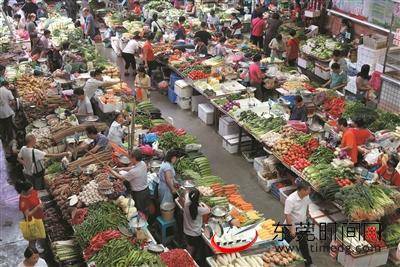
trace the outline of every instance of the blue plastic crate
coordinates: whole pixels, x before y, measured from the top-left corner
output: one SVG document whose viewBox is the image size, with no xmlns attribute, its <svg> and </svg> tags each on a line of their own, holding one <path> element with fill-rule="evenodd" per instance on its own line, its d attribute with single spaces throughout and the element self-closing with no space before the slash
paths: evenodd
<svg viewBox="0 0 400 267">
<path fill-rule="evenodd" d="M 172 91 L 170 87 L 168 90 L 168 99 L 169 99 L 171 103 L 176 103 L 177 97 L 177 96 L 172 88 Z"/>
</svg>

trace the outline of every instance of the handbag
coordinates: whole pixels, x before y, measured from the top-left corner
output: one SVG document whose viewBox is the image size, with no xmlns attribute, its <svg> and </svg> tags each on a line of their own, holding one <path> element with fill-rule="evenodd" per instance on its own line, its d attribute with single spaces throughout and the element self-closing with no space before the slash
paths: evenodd
<svg viewBox="0 0 400 267">
<path fill-rule="evenodd" d="M 42 239 L 46 238 L 46 236 L 44 224 L 42 219 L 36 219 L 32 217 L 32 219 L 30 220 L 25 219 L 21 221 L 20 220 L 19 227 L 25 240 L 31 241 L 34 240 Z"/>
</svg>

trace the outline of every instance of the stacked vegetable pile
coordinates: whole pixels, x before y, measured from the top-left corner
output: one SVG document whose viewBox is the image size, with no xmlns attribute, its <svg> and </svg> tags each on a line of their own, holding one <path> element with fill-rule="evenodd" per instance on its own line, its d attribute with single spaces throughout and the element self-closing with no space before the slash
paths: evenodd
<svg viewBox="0 0 400 267">
<path fill-rule="evenodd" d="M 306 42 L 306 43 L 301 46 L 301 51 L 309 55 L 311 55 L 321 60 L 328 60 L 332 57 L 333 51 L 333 50 L 337 49 L 341 49 L 341 44 L 332 38 L 321 35 L 312 38 L 308 38 Z"/>
<path fill-rule="evenodd" d="M 400 192 L 377 185 L 368 186 L 361 184 L 358 184 L 342 188 L 335 196 L 336 201 L 343 205 L 345 213 L 354 221 L 362 221 L 367 220 L 371 221 L 379 219 L 386 214 L 391 214 L 399 205 L 397 204 L 400 198 Z"/>
<path fill-rule="evenodd" d="M 400 240 L 400 223 L 393 223 L 395 224 L 388 225 L 386 229 L 383 231 L 382 235 L 385 241 L 388 246 L 396 246 L 399 244 Z"/>
<path fill-rule="evenodd" d="M 196 265 L 195 263 L 187 251 L 182 249 L 171 249 L 170 251 L 164 252 L 160 254 L 161 261 L 168 267 L 195 267 Z"/>
<path fill-rule="evenodd" d="M 343 97 L 330 97 L 325 100 L 323 105 L 324 111 L 326 114 L 335 119 L 340 118 L 343 112 L 344 112 L 344 108 L 346 103 Z"/>
<path fill-rule="evenodd" d="M 246 111 L 240 112 L 239 121 L 243 122 L 245 126 L 246 126 L 256 135 L 260 136 L 270 131 L 279 131 L 281 128 L 285 123 L 284 119 L 277 117 L 276 118 L 272 117 L 268 118 L 262 117 L 258 115 L 254 112 L 250 110 Z"/>
<path fill-rule="evenodd" d="M 38 106 L 43 106 L 47 95 L 47 91 L 51 85 L 50 81 L 42 77 L 37 77 L 30 75 L 23 75 L 18 77 L 16 81 L 16 85 L 19 93 L 22 98 L 27 102 L 34 104 Z"/>
</svg>

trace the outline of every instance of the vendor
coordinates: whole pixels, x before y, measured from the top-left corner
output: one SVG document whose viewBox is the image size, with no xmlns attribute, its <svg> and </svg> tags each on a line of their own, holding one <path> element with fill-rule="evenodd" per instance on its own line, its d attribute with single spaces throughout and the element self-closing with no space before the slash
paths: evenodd
<svg viewBox="0 0 400 267">
<path fill-rule="evenodd" d="M 139 66 L 137 75 L 136 75 L 134 83 L 136 91 L 136 100 L 139 102 L 143 101 L 147 101 L 149 97 L 149 91 L 151 87 L 151 81 L 150 76 L 146 74 L 145 69 L 143 66 Z"/>
<path fill-rule="evenodd" d="M 125 121 L 124 116 L 122 113 L 117 113 L 115 117 L 115 119 L 112 123 L 109 129 L 109 131 L 107 137 L 109 140 L 109 141 L 114 143 L 118 145 L 118 146 L 122 146 L 123 144 L 124 134 L 124 125 Z"/>
<path fill-rule="evenodd" d="M 356 138 L 356 142 L 358 146 L 363 145 L 370 141 L 372 141 L 374 140 L 374 136 L 371 132 L 370 130 L 365 127 L 365 123 L 363 119 L 361 118 L 357 118 L 354 120 L 354 124 L 355 128 L 353 128 L 354 133 Z"/>
<path fill-rule="evenodd" d="M 122 51 L 122 58 L 124 59 L 125 65 L 125 71 L 124 75 L 129 77 L 129 69 L 131 66 L 134 75 L 136 72 L 136 63 L 135 54 L 136 56 L 139 50 L 139 45 L 138 40 L 140 39 L 139 34 L 139 32 L 136 32 L 130 39 Z"/>
<path fill-rule="evenodd" d="M 48 30 L 44 30 L 43 34 L 39 40 L 39 45 L 42 49 L 41 57 L 46 57 L 51 47 L 50 40 L 51 32 Z"/>
<path fill-rule="evenodd" d="M 357 92 L 356 95 L 357 100 L 364 102 L 364 103 L 369 99 L 369 95 L 373 90 L 372 86 L 369 84 L 370 76 L 369 74 L 370 70 L 370 66 L 367 64 L 365 64 L 361 67 L 361 71 L 357 74 L 356 83 Z"/>
<path fill-rule="evenodd" d="M 350 43 L 351 39 L 353 38 L 352 34 L 353 30 L 352 31 L 352 26 L 349 20 L 345 18 L 344 17 L 341 21 L 341 26 L 340 31 L 338 36 L 339 40 L 344 42 L 346 43 Z"/>
<path fill-rule="evenodd" d="M 226 38 L 224 37 L 220 37 L 218 43 L 215 47 L 215 56 L 219 56 L 223 57 L 227 55 L 227 53 L 225 45 Z"/>
<path fill-rule="evenodd" d="M 339 63 L 333 63 L 331 66 L 331 76 L 329 80 L 323 85 L 324 87 L 328 86 L 328 88 L 335 90 L 341 90 L 345 87 L 347 86 L 347 74 L 343 71 L 341 69 Z"/>
<path fill-rule="evenodd" d="M 272 17 L 268 19 L 265 32 L 264 45 L 264 49 L 267 56 L 270 52 L 269 48 L 270 49 L 269 45 L 272 40 L 277 36 L 279 27 L 282 23 L 282 22 L 278 13 L 274 12 L 271 16 Z"/>
<path fill-rule="evenodd" d="M 92 99 L 95 94 L 96 90 L 100 87 L 106 87 L 119 83 L 119 81 L 106 82 L 104 81 L 102 76 L 102 72 L 99 68 L 95 70 L 90 72 L 90 77 L 86 82 L 83 88 L 86 97 L 90 100 Z"/>
<path fill-rule="evenodd" d="M 199 202 L 200 198 L 200 192 L 196 189 L 192 189 L 189 193 L 185 195 L 185 199 L 183 211 L 183 229 L 188 247 L 188 251 L 199 265 L 200 266 L 206 266 L 205 257 L 206 259 L 204 242 L 201 235 L 202 233 L 203 220 L 203 216 L 210 213 L 210 208 L 203 203 Z"/>
<path fill-rule="evenodd" d="M 129 182 L 124 184 L 128 187 L 128 192 L 130 191 L 132 195 L 133 200 L 135 201 L 135 205 L 138 210 L 148 216 L 149 214 L 150 196 L 150 192 L 148 187 L 147 172 L 147 167 L 146 163 L 142 159 L 142 152 L 138 149 L 129 152 L 129 157 L 132 164 L 128 167 L 124 168 L 119 168 L 120 171 L 125 171 L 124 174 L 117 173 L 113 168 L 109 168 L 110 172 L 116 177 L 123 180 Z"/>
<path fill-rule="evenodd" d="M 132 12 L 133 12 L 135 16 L 140 17 L 142 12 L 141 7 L 139 1 L 134 1 L 132 7 Z"/>
<path fill-rule="evenodd" d="M 93 140 L 93 142 L 88 145 L 81 146 L 81 148 L 85 148 L 86 149 L 91 153 L 95 153 L 108 149 L 109 145 L 109 141 L 107 137 L 103 134 L 99 133 L 95 126 L 86 126 L 86 133 L 89 138 Z"/>
<path fill-rule="evenodd" d="M 79 70 L 82 64 L 81 62 L 82 58 L 79 56 L 70 51 L 70 43 L 65 41 L 62 45 L 60 55 L 61 53 L 62 59 L 62 69 L 69 73 L 72 73 Z"/>
<path fill-rule="evenodd" d="M 307 121 L 307 110 L 305 105 L 303 101 L 303 99 L 300 95 L 296 95 L 295 100 L 295 104 L 291 111 L 290 115 L 289 120 L 295 120 L 305 122 Z"/>
<path fill-rule="evenodd" d="M 261 54 L 257 54 L 255 55 L 254 55 L 252 64 L 249 67 L 249 74 L 250 86 L 254 87 L 256 88 L 255 95 L 255 96 L 258 100 L 263 101 L 264 99 L 264 94 L 263 81 L 264 75 L 261 70 L 260 67 Z"/>
<path fill-rule="evenodd" d="M 215 9 L 211 10 L 207 17 L 207 23 L 210 30 L 214 31 L 218 31 L 219 29 L 220 21 L 219 17 L 215 14 Z"/>
<path fill-rule="evenodd" d="M 0 65 L 0 84 L 5 81 L 5 75 L 6 67 L 4 65 Z"/>
<path fill-rule="evenodd" d="M 201 27 L 201 29 L 195 33 L 194 37 L 196 38 L 196 37 L 200 38 L 203 43 L 207 46 L 209 42 L 212 38 L 211 34 L 207 31 L 207 23 L 203 21 L 200 25 Z"/>
<path fill-rule="evenodd" d="M 376 172 L 379 178 L 386 183 L 395 186 L 400 186 L 400 175 L 396 169 L 397 165 L 398 167 L 399 161 L 398 156 L 394 154 L 392 154 L 387 162 L 380 167 Z"/>
<path fill-rule="evenodd" d="M 196 5 L 194 4 L 194 0 L 188 0 L 186 3 L 185 7 L 185 11 L 186 15 L 194 17 L 196 14 Z"/>
<path fill-rule="evenodd" d="M 142 50 L 142 58 L 144 62 L 143 62 L 146 68 L 148 68 L 148 74 L 151 75 L 152 71 L 157 69 L 157 63 L 155 59 L 154 50 L 152 44 L 153 36 L 150 32 L 146 37 L 146 41 L 143 45 Z"/>
<path fill-rule="evenodd" d="M 342 151 L 345 151 L 353 163 L 356 164 L 358 160 L 358 150 L 356 138 L 354 131 L 350 128 L 348 126 L 347 120 L 341 117 L 338 121 L 338 125 L 339 129 L 342 133 L 342 138 L 340 147 Z"/>
<path fill-rule="evenodd" d="M 165 32 L 165 26 L 163 22 L 158 20 L 158 16 L 157 13 L 154 13 L 152 17 L 153 18 L 151 24 L 151 30 L 155 36 L 155 41 L 159 41 Z"/>
<path fill-rule="evenodd" d="M 208 53 L 208 49 L 207 47 L 202 41 L 199 37 L 197 37 L 194 39 L 195 49 L 195 53 L 203 55 L 207 55 Z"/>
<path fill-rule="evenodd" d="M 50 154 L 35 148 L 36 142 L 36 137 L 32 134 L 28 134 L 25 138 L 26 145 L 22 147 L 18 155 L 17 161 L 23 166 L 23 171 L 24 177 L 32 183 L 35 189 L 40 190 L 44 189 L 44 179 L 43 181 L 44 173 L 44 164 L 43 162 L 44 158 L 60 158 L 69 155 L 69 152 Z"/>
<path fill-rule="evenodd" d="M 26 17 L 27 16 L 29 15 L 27 14 L 36 14 L 38 9 L 38 8 L 37 4 L 33 3 L 33 1 L 31 0 L 26 0 L 24 5 L 23 5 L 22 9 L 24 12 Z"/>
<path fill-rule="evenodd" d="M 340 66 L 341 71 L 342 71 L 347 74 L 348 69 L 346 60 L 344 58 L 342 55 L 342 51 L 335 49 L 333 52 L 332 58 L 329 64 L 329 68 L 330 66 L 331 68 L 334 63 L 338 63 Z"/>
<path fill-rule="evenodd" d="M 298 38 L 296 36 L 296 31 L 293 29 L 291 29 L 289 33 L 290 34 L 290 38 L 287 42 L 286 47 L 287 51 L 286 52 L 286 63 L 290 66 L 294 66 L 296 65 L 299 54 L 299 48 L 300 42 Z"/>
<path fill-rule="evenodd" d="M 171 150 L 166 153 L 164 160 L 161 165 L 159 171 L 158 175 L 159 179 L 159 184 L 158 188 L 159 198 L 160 205 L 167 203 L 174 203 L 174 199 L 178 197 L 177 192 L 175 185 L 176 183 L 175 178 L 175 174 L 174 165 L 178 158 L 179 154 L 178 150 Z"/>
<path fill-rule="evenodd" d="M 78 88 L 74 90 L 74 95 L 76 95 L 78 99 L 76 107 L 72 112 L 78 115 L 85 116 L 93 115 L 93 110 L 92 105 L 89 99 L 85 94 L 83 90 L 84 89 Z"/>
<path fill-rule="evenodd" d="M 14 25 L 16 30 L 19 31 L 24 31 L 26 26 L 25 27 L 25 23 L 23 19 L 22 21 L 22 16 L 19 14 L 15 14 L 14 17 Z"/>
<path fill-rule="evenodd" d="M 15 103 L 14 97 L 12 93 L 8 88 L 9 84 L 7 81 L 3 80 L 0 84 L 0 139 L 4 146 L 9 146 L 8 145 L 14 138 L 14 127 L 13 118 L 15 114 L 12 108 L 11 108 Z"/>
<path fill-rule="evenodd" d="M 186 35 L 185 30 L 182 25 L 178 22 L 174 22 L 173 24 L 173 28 L 175 35 L 175 39 L 176 41 L 180 40 L 184 40 L 186 39 Z"/>
</svg>

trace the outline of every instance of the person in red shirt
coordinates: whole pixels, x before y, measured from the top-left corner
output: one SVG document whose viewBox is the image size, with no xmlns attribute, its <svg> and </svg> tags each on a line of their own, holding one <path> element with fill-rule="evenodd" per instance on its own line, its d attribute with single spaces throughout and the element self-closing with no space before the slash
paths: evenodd
<svg viewBox="0 0 400 267">
<path fill-rule="evenodd" d="M 354 133 L 356 138 L 357 146 L 364 145 L 366 142 L 374 140 L 374 136 L 371 132 L 371 131 L 365 128 L 365 123 L 363 119 L 362 118 L 358 118 L 354 120 L 354 124 L 355 128 L 353 128 Z"/>
<path fill-rule="evenodd" d="M 382 180 L 388 184 L 395 186 L 400 186 L 400 175 L 396 170 L 396 168 L 399 163 L 399 161 L 397 157 L 391 156 L 387 163 L 382 165 L 376 172 L 377 174 Z"/>
<path fill-rule="evenodd" d="M 264 101 L 264 92 L 262 84 L 263 82 L 264 75 L 261 70 L 260 67 L 261 54 L 256 54 L 253 58 L 253 62 L 249 67 L 249 76 L 250 84 L 251 86 L 256 88 L 255 95 L 255 97 L 261 101 Z"/>
<path fill-rule="evenodd" d="M 286 56 L 286 61 L 289 66 L 295 66 L 299 55 L 299 43 L 300 43 L 297 37 L 296 36 L 296 32 L 293 28 L 289 33 L 291 37 L 287 42 L 286 49 L 287 47 Z"/>
<path fill-rule="evenodd" d="M 33 218 L 40 220 L 44 219 L 43 206 L 39 198 L 38 193 L 33 187 L 29 181 L 24 181 L 18 180 L 15 187 L 16 191 L 20 194 L 19 203 L 19 210 L 23 213 L 26 220 L 30 220 Z M 36 249 L 40 252 L 43 252 L 43 249 L 38 246 L 37 241 L 39 240 L 29 240 L 29 245 L 32 249 Z"/>
<path fill-rule="evenodd" d="M 253 44 L 259 46 L 259 48 L 263 48 L 263 36 L 266 24 L 263 18 L 263 14 L 262 13 L 258 13 L 257 17 L 252 20 L 251 23 L 251 36 L 250 38 Z"/>
<path fill-rule="evenodd" d="M 152 71 L 156 69 L 157 68 L 157 64 L 155 60 L 155 57 L 153 47 L 151 43 L 151 42 L 153 38 L 152 34 L 149 33 L 147 36 L 146 41 L 143 45 L 142 50 L 142 56 L 144 63 L 145 67 L 148 68 L 148 73 L 150 77 L 152 72 Z"/>
<path fill-rule="evenodd" d="M 350 158 L 353 163 L 356 164 L 358 159 L 358 149 L 356 141 L 356 138 L 353 129 L 349 128 L 347 122 L 347 120 L 341 117 L 338 121 L 339 130 L 343 132 L 340 148 L 345 151 Z"/>
<path fill-rule="evenodd" d="M 134 14 L 134 15 L 140 17 L 141 15 L 141 11 L 142 13 L 140 3 L 137 1 L 135 1 L 134 3 L 133 1 L 132 10 Z"/>
</svg>

